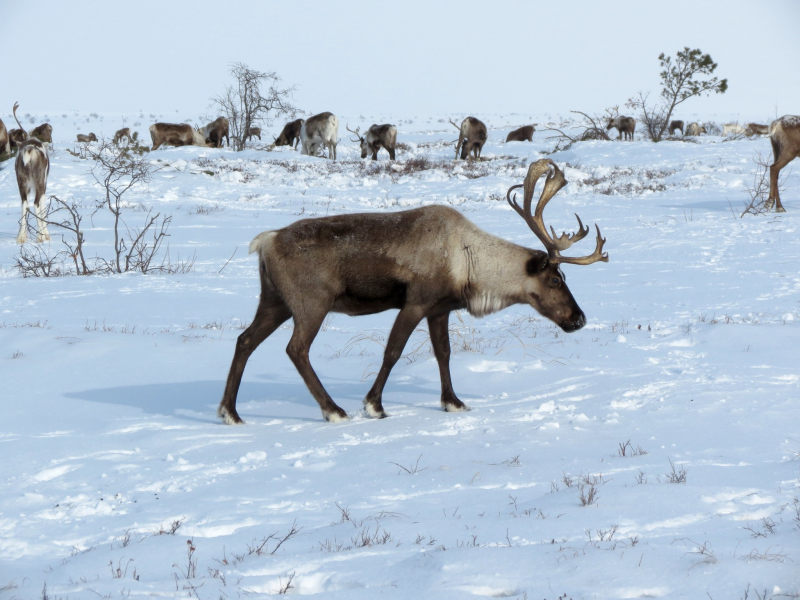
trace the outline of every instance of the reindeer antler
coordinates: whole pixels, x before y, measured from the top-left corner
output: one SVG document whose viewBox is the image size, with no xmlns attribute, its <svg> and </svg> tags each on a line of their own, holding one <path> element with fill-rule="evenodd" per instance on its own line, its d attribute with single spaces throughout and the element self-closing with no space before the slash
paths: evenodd
<svg viewBox="0 0 800 600">
<path fill-rule="evenodd" d="M 359 127 L 354 131 L 349 128 L 349 125 L 346 125 L 346 130 L 354 134 L 359 139 L 355 140 L 351 139 L 350 141 L 355 142 L 359 141 L 357 142 L 363 141 L 363 137 L 361 136 L 360 135 L 360 127 Z"/>
<path fill-rule="evenodd" d="M 510 205 L 525 221 L 547 250 L 551 262 L 588 265 L 599 261 L 608 262 L 608 254 L 601 252 L 606 239 L 601 237 L 599 228 L 596 224 L 597 234 L 595 251 L 590 255 L 582 257 L 563 257 L 560 253 L 585 237 L 589 231 L 589 227 L 584 227 L 579 217 L 575 215 L 579 225 L 578 232 L 571 234 L 563 233 L 558 237 L 551 226 L 552 237 L 548 232 L 543 220 L 543 211 L 547 204 L 567 182 L 562 172 L 551 159 L 542 159 L 530 165 L 524 184 L 513 185 L 507 192 L 507 199 Z M 543 189 L 533 215 L 531 209 L 534 189 L 537 182 L 546 172 L 547 175 Z M 524 187 L 523 204 L 521 208 L 516 199 L 516 195 L 511 196 L 511 191 Z"/>
<path fill-rule="evenodd" d="M 448 119 L 448 122 L 454 126 L 455 128 L 459 130 L 460 133 L 461 128 L 460 124 L 455 123 L 452 119 Z"/>
<path fill-rule="evenodd" d="M 19 106 L 18 100 L 14 105 L 13 108 L 13 115 L 17 123 L 19 128 L 24 132 L 22 133 L 27 133 L 24 128 L 20 123 L 16 115 L 16 112 Z"/>
</svg>

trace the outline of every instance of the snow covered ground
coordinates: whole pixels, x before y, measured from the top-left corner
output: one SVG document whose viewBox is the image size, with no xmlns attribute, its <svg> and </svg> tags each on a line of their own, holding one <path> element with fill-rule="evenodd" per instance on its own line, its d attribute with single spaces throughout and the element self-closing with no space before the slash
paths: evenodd
<svg viewBox="0 0 800 600">
<path fill-rule="evenodd" d="M 800 175 L 788 176 L 784 215 L 738 218 L 756 151 L 771 155 L 767 138 L 730 141 L 705 136 L 696 142 L 586 142 L 552 155 L 571 183 L 550 203 L 544 218 L 559 231 L 575 229 L 574 212 L 603 231 L 611 262 L 564 268 L 571 291 L 588 317 L 587 327 L 569 335 L 520 306 L 480 320 L 462 314 L 451 320 L 455 390 L 473 411 L 453 415 L 440 411 L 438 371 L 424 330 L 416 331 L 383 394 L 388 420 L 366 419 L 360 405 L 376 371 L 394 314 L 328 318 L 312 349 L 312 363 L 332 396 L 353 418 L 345 424 L 326 424 L 284 351 L 291 332 L 289 322 L 262 345 L 248 363 L 238 402 L 246 426 L 226 427 L 215 417 L 237 336 L 255 312 L 259 290 L 256 259 L 245 254 L 251 237 L 302 218 L 365 211 L 394 211 L 430 203 L 451 204 L 484 229 L 520 244 L 540 246 L 503 195 L 554 142 L 538 130 L 532 143 L 501 143 L 510 127 L 549 117 L 487 116 L 491 134 L 480 164 L 451 161 L 454 131 L 444 118 L 342 117 L 338 163 L 303 156 L 289 149 L 233 151 L 196 148 L 165 149 L 149 155 L 162 166 L 148 187 L 130 191 L 128 218 L 136 224 L 138 203 L 172 215 L 170 251 L 197 258 L 192 274 L 22 279 L 14 268 L 19 201 L 12 163 L 0 165 L 0 377 L 4 419 L 0 435 L 0 599 L 170 596 L 209 599 L 288 593 L 334 598 L 463 598 L 473 596 L 528 598 L 691 598 L 800 597 L 800 371 L 796 363 L 800 326 Z M 112 135 L 122 120 L 71 114 L 49 117 L 56 140 L 47 192 L 89 205 L 97 195 L 86 162 L 67 153 L 76 132 Z M 403 148 L 396 164 L 363 162 L 343 127 L 387 120 L 397 123 Z M 87 220 L 87 253 L 108 255 L 111 233 L 103 219 Z M 126 122 L 146 137 L 150 116 L 130 115 Z M 572 254 L 590 253 L 594 243 L 585 239 Z"/>
</svg>

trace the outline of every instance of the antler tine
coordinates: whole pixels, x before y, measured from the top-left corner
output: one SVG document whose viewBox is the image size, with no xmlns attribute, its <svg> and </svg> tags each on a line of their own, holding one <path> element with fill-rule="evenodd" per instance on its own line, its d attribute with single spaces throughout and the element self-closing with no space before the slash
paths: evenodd
<svg viewBox="0 0 800 600">
<path fill-rule="evenodd" d="M 13 110 L 13 115 L 17 123 L 19 128 L 24 132 L 27 133 L 24 128 L 20 123 L 16 115 L 16 112 L 19 106 L 18 100 L 14 105 Z"/>
<path fill-rule="evenodd" d="M 452 119 L 448 119 L 448 122 L 454 126 L 454 127 L 460 131 L 461 127 L 459 124 L 455 123 Z"/>
<path fill-rule="evenodd" d="M 351 139 L 352 142 L 360 141 L 362 140 L 362 136 L 360 136 L 360 127 L 359 127 L 354 131 L 349 128 L 349 124 L 347 124 L 346 127 L 347 130 L 357 136 L 358 140 L 355 140 Z"/>
<path fill-rule="evenodd" d="M 607 239 L 602 237 L 598 226 L 595 224 L 597 233 L 596 240 L 596 247 L 593 253 L 590 255 L 582 257 L 566 257 L 558 256 L 558 262 L 561 263 L 584 265 L 588 265 L 597 262 L 608 262 L 609 258 L 608 253 L 603 253 L 603 247 Z"/>
<path fill-rule="evenodd" d="M 551 236 L 558 251 L 562 251 L 568 249 L 570 246 L 586 237 L 589 231 L 589 226 L 584 227 L 579 217 L 576 213 L 575 215 L 579 225 L 579 230 L 573 234 L 569 234 L 562 232 L 561 236 L 556 236 L 555 232 L 552 226 L 550 228 Z"/>
</svg>

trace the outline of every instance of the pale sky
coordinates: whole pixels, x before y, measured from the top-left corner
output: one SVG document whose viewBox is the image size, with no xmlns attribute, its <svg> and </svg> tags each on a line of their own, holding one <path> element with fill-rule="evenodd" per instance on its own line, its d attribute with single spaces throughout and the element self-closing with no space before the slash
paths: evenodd
<svg viewBox="0 0 800 600">
<path fill-rule="evenodd" d="M 407 117 L 429 114 L 565 113 L 571 109 L 593 112 L 624 102 L 639 89 L 658 93 L 658 54 L 672 54 L 686 46 L 701 48 L 720 64 L 715 74 L 729 79 L 728 93 L 688 101 L 682 113 L 763 116 L 800 113 L 800 34 L 800 2 L 794 0 L 627 2 L 418 1 L 274 2 L 93 1 L 0 1 L 0 16 L 5 50 L 0 91 L 0 113 L 6 115 L 17 99 L 28 113 L 75 110 L 87 113 L 168 112 L 195 115 L 206 111 L 211 97 L 229 81 L 228 66 L 239 60 L 258 70 L 277 72 L 287 85 L 297 85 L 294 101 L 303 111 Z"/>
</svg>

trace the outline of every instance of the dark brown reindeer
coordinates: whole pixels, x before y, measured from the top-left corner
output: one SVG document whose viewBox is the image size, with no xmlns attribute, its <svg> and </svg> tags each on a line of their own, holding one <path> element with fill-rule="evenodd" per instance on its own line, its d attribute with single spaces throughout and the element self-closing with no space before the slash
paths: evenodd
<svg viewBox="0 0 800 600">
<path fill-rule="evenodd" d="M 462 122 L 460 126 L 451 120 L 448 121 L 459 130 L 459 137 L 457 141 L 455 152 L 457 158 L 459 158 L 459 150 L 461 159 L 467 159 L 471 151 L 474 158 L 479 160 L 482 149 L 488 137 L 487 128 L 485 124 L 478 119 L 468 115 Z"/>
<path fill-rule="evenodd" d="M 346 130 L 355 135 L 358 139 L 351 139 L 351 141 L 360 143 L 361 151 L 361 158 L 365 159 L 370 152 L 372 160 L 377 160 L 378 151 L 382 148 L 386 149 L 389 154 L 391 160 L 395 160 L 396 141 L 397 131 L 396 126 L 389 124 L 385 124 L 381 125 L 373 124 L 368 130 L 364 137 L 360 135 L 360 127 L 354 131 L 349 129 L 347 125 Z"/>
<path fill-rule="evenodd" d="M 579 220 L 579 232 L 551 237 L 543 221 L 543 208 L 566 183 L 563 173 L 549 158 L 532 163 L 523 184 L 510 187 L 506 199 L 544 245 L 547 252 L 522 247 L 483 231 L 451 207 L 435 205 L 393 213 L 352 214 L 301 220 L 282 229 L 261 233 L 250 243 L 250 252 L 258 253 L 261 290 L 259 305 L 252 323 L 238 338 L 224 394 L 217 413 L 228 424 L 244 423 L 236 410 L 237 395 L 247 360 L 258 346 L 291 317 L 295 326 L 286 351 L 328 421 L 339 422 L 349 417 L 329 396 L 309 362 L 309 349 L 329 311 L 361 316 L 399 308 L 399 312 L 388 339 L 382 366 L 364 401 L 366 412 L 372 417 L 385 417 L 381 392 L 409 337 L 422 319 L 427 319 L 431 342 L 441 376 L 441 405 L 445 411 L 469 410 L 453 391 L 449 367 L 450 349 L 448 321 L 450 311 L 464 309 L 478 318 L 514 304 L 527 304 L 569 333 L 584 327 L 585 317 L 566 285 L 560 264 L 586 265 L 609 259 L 598 227 L 595 252 L 579 259 L 560 254 L 589 233 Z M 534 212 L 532 204 L 535 185 L 544 174 L 548 174 Z M 523 186 L 524 199 L 521 207 L 510 192 Z"/>
<path fill-rule="evenodd" d="M 226 144 L 229 148 L 229 121 L 225 116 L 221 116 L 216 119 L 205 126 L 198 129 L 198 132 L 215 148 L 221 148 L 223 138 L 225 138 Z"/>
<path fill-rule="evenodd" d="M 669 126 L 668 130 L 671 137 L 675 131 L 680 130 L 682 135 L 684 135 L 684 121 L 680 120 L 673 120 L 669 122 Z"/>
<path fill-rule="evenodd" d="M 774 202 L 776 212 L 785 212 L 780 199 L 778 180 L 780 171 L 794 159 L 800 157 L 800 116 L 786 115 L 774 121 L 770 126 L 770 139 L 773 151 L 774 162 L 770 167 L 770 189 L 767 204 L 770 209 Z"/>
<path fill-rule="evenodd" d="M 93 133 L 89 133 L 88 135 L 82 134 L 77 134 L 77 142 L 83 143 L 96 142 L 98 141 L 96 135 Z"/>
<path fill-rule="evenodd" d="M 44 143 L 52 144 L 52 134 L 53 128 L 49 123 L 45 123 L 34 128 L 29 134 L 29 138 L 35 138 L 39 140 Z"/>
<path fill-rule="evenodd" d="M 532 142 L 532 138 L 535 131 L 535 124 L 532 125 L 524 126 L 512 131 L 507 135 L 506 142 L 517 141 L 523 141 Z"/>
<path fill-rule="evenodd" d="M 748 123 L 745 128 L 745 133 L 747 136 L 758 135 L 768 135 L 770 130 L 770 126 L 761 124 L 753 123 Z"/>
<path fill-rule="evenodd" d="M 273 146 L 292 146 L 295 150 L 300 140 L 300 134 L 302 126 L 306 120 L 302 119 L 296 119 L 286 124 L 278 137 L 273 142 Z"/>
<path fill-rule="evenodd" d="M 29 201 L 33 196 L 38 229 L 37 242 L 42 242 L 50 239 L 46 223 L 44 219 L 47 208 L 44 199 L 49 168 L 49 159 L 45 143 L 35 138 L 31 138 L 21 143 L 15 162 L 15 168 L 17 181 L 22 203 L 22 212 L 17 240 L 17 244 L 24 244 L 27 239 L 27 216 L 29 209 Z"/>
</svg>

